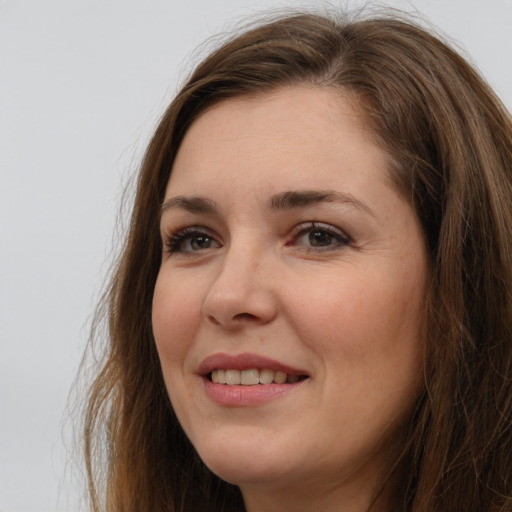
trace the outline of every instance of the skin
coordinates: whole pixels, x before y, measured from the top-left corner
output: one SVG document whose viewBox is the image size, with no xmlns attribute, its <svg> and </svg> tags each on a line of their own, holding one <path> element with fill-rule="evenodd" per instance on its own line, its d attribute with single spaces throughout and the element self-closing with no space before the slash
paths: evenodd
<svg viewBox="0 0 512 512">
<path fill-rule="evenodd" d="M 258 96 L 226 100 L 203 113 L 189 129 L 179 150 L 166 191 L 161 228 L 165 248 L 154 294 L 153 328 L 167 390 L 181 424 L 206 465 L 223 479 L 240 486 L 248 512 L 320 510 L 357 512 L 367 510 L 379 482 L 393 458 L 392 439 L 398 423 L 409 410 L 421 388 L 421 344 L 422 300 L 428 265 L 423 233 L 409 203 L 395 190 L 386 173 L 387 155 L 363 128 L 356 104 L 338 91 L 313 87 L 292 87 Z M 198 366 L 206 357 L 219 352 L 234 354 L 248 353 L 266 356 L 305 372 L 309 377 L 285 396 L 251 407 L 226 407 L 213 402 L 205 393 L 204 379 L 196 373 Z M 342 196 L 277 207 L 269 205 L 272 198 L 287 191 L 335 192 Z M 191 211 L 172 200 L 178 196 L 200 196 L 216 204 L 214 211 Z M 171 243 L 176 232 L 182 238 Z"/>
</svg>

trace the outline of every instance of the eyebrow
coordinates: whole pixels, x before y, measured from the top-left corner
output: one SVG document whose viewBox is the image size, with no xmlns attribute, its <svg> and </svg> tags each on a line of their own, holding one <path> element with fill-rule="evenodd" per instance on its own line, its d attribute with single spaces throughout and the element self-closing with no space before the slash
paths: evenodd
<svg viewBox="0 0 512 512">
<path fill-rule="evenodd" d="M 176 208 L 180 208 L 193 213 L 214 213 L 218 210 L 215 202 L 206 198 L 198 196 L 176 196 L 164 202 L 161 207 L 161 214 L 168 210 Z"/>
<path fill-rule="evenodd" d="M 373 217 L 377 217 L 375 213 L 367 204 L 348 193 L 329 190 L 299 190 L 295 191 L 289 191 L 277 194 L 271 198 L 270 203 L 271 209 L 276 210 L 289 210 L 297 208 L 312 206 L 319 203 L 326 202 L 332 202 L 351 205 Z"/>
<path fill-rule="evenodd" d="M 329 190 L 295 190 L 293 191 L 286 191 L 272 196 L 269 202 L 270 208 L 275 211 L 283 211 L 309 207 L 324 202 L 333 202 L 351 205 L 375 218 L 374 212 L 367 204 L 348 193 Z M 191 213 L 202 213 L 213 214 L 217 212 L 218 208 L 216 203 L 210 199 L 199 196 L 175 196 L 164 202 L 161 207 L 161 214 L 171 209 L 178 208 L 183 209 Z"/>
</svg>

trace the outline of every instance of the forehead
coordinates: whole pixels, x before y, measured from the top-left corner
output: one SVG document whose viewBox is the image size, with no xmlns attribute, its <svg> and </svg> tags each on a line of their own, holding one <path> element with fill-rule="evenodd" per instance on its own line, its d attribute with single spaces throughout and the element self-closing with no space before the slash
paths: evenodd
<svg viewBox="0 0 512 512">
<path fill-rule="evenodd" d="M 372 141 L 372 136 L 364 126 L 362 112 L 354 98 L 335 89 L 310 86 L 284 88 L 255 96 L 235 98 L 222 101 L 206 111 L 191 125 L 184 138 L 175 159 L 168 187 L 178 194 L 188 192 L 184 189 L 202 187 L 208 182 L 220 189 L 240 180 L 258 187 L 276 188 L 288 186 L 292 180 L 296 188 L 330 188 L 329 183 L 342 178 L 347 186 L 360 180 L 374 179 L 377 172 L 385 179 L 388 158 L 386 153 Z"/>
</svg>

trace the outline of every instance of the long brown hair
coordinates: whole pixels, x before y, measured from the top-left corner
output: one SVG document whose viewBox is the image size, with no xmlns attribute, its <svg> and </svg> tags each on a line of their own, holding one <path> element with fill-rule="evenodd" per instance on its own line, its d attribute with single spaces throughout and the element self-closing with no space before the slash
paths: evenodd
<svg viewBox="0 0 512 512">
<path fill-rule="evenodd" d="M 238 488 L 220 480 L 203 465 L 180 427 L 168 399 L 153 338 L 151 322 L 152 295 L 162 253 L 159 231 L 160 207 L 177 150 L 188 127 L 208 107 L 230 97 L 259 94 L 280 87 L 306 83 L 351 93 L 363 110 L 367 129 L 391 156 L 390 176 L 399 191 L 409 198 L 424 229 L 432 267 L 426 294 L 425 390 L 404 427 L 401 451 L 387 481 L 394 486 L 393 509 L 413 512 L 512 511 L 512 125 L 510 115 L 479 75 L 451 47 L 416 25 L 393 16 L 347 19 L 309 14 L 295 14 L 274 19 L 234 37 L 200 63 L 163 116 L 147 150 L 138 179 L 136 198 L 126 241 L 98 317 L 108 319 L 108 338 L 103 359 L 88 396 L 85 426 L 85 449 L 93 511 L 241 511 L 244 507 Z"/>
</svg>

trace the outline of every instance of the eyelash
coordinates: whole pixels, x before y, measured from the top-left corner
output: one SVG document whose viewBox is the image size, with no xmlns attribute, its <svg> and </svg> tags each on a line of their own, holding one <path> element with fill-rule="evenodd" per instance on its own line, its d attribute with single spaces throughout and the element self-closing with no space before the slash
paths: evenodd
<svg viewBox="0 0 512 512">
<path fill-rule="evenodd" d="M 295 229 L 296 232 L 291 241 L 285 245 L 296 245 L 297 240 L 309 233 L 317 232 L 326 234 L 334 239 L 337 243 L 315 247 L 311 246 L 305 246 L 306 250 L 313 252 L 319 252 L 339 249 L 346 246 L 350 245 L 352 241 L 343 231 L 329 224 L 318 222 L 308 222 L 299 225 Z"/>
<path fill-rule="evenodd" d="M 210 239 L 220 246 L 222 246 L 210 232 L 204 228 L 196 226 L 190 226 L 176 231 L 168 236 L 165 241 L 165 246 L 167 253 L 171 255 L 176 253 L 187 254 L 194 252 L 201 252 L 199 251 L 183 250 L 182 244 L 187 241 L 190 241 L 194 238 L 204 237 Z M 203 250 L 209 249 L 207 248 Z"/>
<path fill-rule="evenodd" d="M 325 234 L 332 238 L 337 243 L 313 247 L 315 246 L 305 246 L 304 249 L 311 252 L 320 252 L 339 249 L 351 244 L 351 239 L 341 230 L 331 225 L 319 222 L 307 222 L 299 225 L 294 228 L 294 234 L 291 240 L 285 246 L 291 246 L 300 245 L 296 242 L 306 234 L 316 232 Z M 186 254 L 199 253 L 212 247 L 207 247 L 203 249 L 191 250 L 192 249 L 184 250 L 183 246 L 184 242 L 202 237 L 207 238 L 217 245 L 216 249 L 223 246 L 211 232 L 204 228 L 197 226 L 190 226 L 176 231 L 168 236 L 164 243 L 166 251 L 169 255 L 177 254 Z"/>
</svg>

